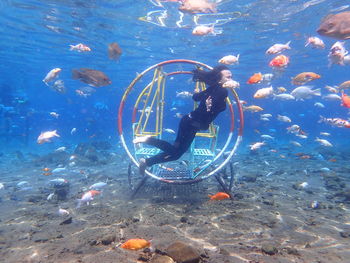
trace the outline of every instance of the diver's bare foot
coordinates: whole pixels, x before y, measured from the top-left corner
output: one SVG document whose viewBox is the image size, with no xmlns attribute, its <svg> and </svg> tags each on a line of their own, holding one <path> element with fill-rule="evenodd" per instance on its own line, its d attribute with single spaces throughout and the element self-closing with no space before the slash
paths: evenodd
<svg viewBox="0 0 350 263">
<path fill-rule="evenodd" d="M 143 158 L 141 158 L 139 162 L 139 172 L 141 176 L 142 174 L 142 177 L 145 173 L 145 171 L 147 167 L 146 160 Z"/>
<path fill-rule="evenodd" d="M 142 136 L 140 137 L 136 137 L 133 141 L 134 144 L 139 143 L 143 143 L 147 142 L 147 140 L 152 136 Z"/>
</svg>

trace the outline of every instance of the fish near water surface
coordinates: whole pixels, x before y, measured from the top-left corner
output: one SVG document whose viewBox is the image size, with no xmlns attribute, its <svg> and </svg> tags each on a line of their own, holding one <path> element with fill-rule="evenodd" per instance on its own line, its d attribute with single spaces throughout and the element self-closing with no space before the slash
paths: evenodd
<svg viewBox="0 0 350 263">
<path fill-rule="evenodd" d="M 325 17 L 322 21 L 317 31 L 320 35 L 331 37 L 337 39 L 345 40 L 346 39 L 350 39 L 350 11 L 347 11 L 336 14 L 331 14 Z"/>
<path fill-rule="evenodd" d="M 74 79 L 78 79 L 83 82 L 92 86 L 97 87 L 101 87 L 109 85 L 112 83 L 108 76 L 104 73 L 101 71 L 85 68 L 82 68 L 78 69 L 73 69 L 72 72 L 72 78 Z"/>
<path fill-rule="evenodd" d="M 215 13 L 217 12 L 216 7 L 216 3 L 212 3 L 206 0 L 184 0 L 181 2 L 181 6 L 178 9 L 183 12 L 192 13 L 190 14 L 199 13 Z"/>
</svg>

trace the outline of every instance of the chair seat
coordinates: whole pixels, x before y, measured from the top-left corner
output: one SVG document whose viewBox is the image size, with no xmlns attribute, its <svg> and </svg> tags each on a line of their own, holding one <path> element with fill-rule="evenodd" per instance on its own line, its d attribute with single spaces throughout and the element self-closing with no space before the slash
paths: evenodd
<svg viewBox="0 0 350 263">
<path fill-rule="evenodd" d="M 164 169 L 160 169 L 158 175 L 159 177 L 170 180 L 181 180 L 192 179 L 192 175 L 190 171 L 191 170 L 177 170 L 171 171 Z"/>
<path fill-rule="evenodd" d="M 143 148 L 143 147 L 139 149 L 134 153 L 137 155 L 146 155 L 153 156 L 159 153 L 160 151 L 160 149 L 154 148 Z"/>
<path fill-rule="evenodd" d="M 214 154 L 211 150 L 202 148 L 195 148 L 193 152 L 194 156 L 204 156 L 213 157 L 214 155 Z"/>
</svg>

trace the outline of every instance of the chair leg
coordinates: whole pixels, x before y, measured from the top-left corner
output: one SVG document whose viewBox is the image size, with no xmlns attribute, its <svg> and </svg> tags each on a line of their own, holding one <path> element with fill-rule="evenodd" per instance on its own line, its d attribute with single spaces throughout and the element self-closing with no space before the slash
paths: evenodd
<svg viewBox="0 0 350 263">
<path fill-rule="evenodd" d="M 233 195 L 232 194 L 225 183 L 221 175 L 222 174 L 219 174 L 215 175 L 215 177 L 223 189 L 225 193 L 226 192 L 230 197 L 230 199 L 233 199 Z"/>
</svg>

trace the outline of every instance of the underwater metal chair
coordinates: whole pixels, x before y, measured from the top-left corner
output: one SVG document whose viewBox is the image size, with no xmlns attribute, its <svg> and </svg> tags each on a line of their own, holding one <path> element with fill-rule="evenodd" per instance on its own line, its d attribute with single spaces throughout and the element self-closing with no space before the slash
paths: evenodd
<svg viewBox="0 0 350 263">
<path fill-rule="evenodd" d="M 176 75 L 191 75 L 193 66 L 200 68 L 213 69 L 205 64 L 195 61 L 183 59 L 178 59 L 161 62 L 148 68 L 141 73 L 133 80 L 124 93 L 121 100 L 118 113 L 118 129 L 121 143 L 131 161 L 128 170 L 129 185 L 133 188 L 131 175 L 132 163 L 139 167 L 139 159 L 149 157 L 158 154 L 161 150 L 141 143 L 133 145 L 132 140 L 140 136 L 153 136 L 160 139 L 164 136 L 164 109 L 168 101 L 172 100 L 168 97 L 171 92 L 167 83 L 169 79 L 173 80 Z M 242 139 L 242 135 L 244 123 L 242 106 L 235 90 L 230 89 L 238 111 L 239 121 L 238 134 L 235 142 L 233 142 L 234 128 L 235 119 L 233 106 L 229 95 L 227 102 L 230 114 L 230 129 L 225 142 L 222 148 L 218 149 L 217 144 L 219 136 L 219 126 L 211 123 L 207 132 L 197 132 L 195 139 L 190 148 L 187 159 L 183 161 L 186 165 L 172 167 L 173 162 L 162 164 L 154 165 L 150 171 L 146 170 L 145 175 L 134 190 L 133 197 L 149 177 L 162 182 L 170 184 L 191 184 L 199 182 L 214 175 L 224 190 L 229 194 L 232 187 L 233 175 L 229 184 L 225 183 L 219 172 L 227 165 L 237 149 Z M 137 96 L 136 100 L 130 100 L 131 105 L 135 101 L 132 107 L 131 116 L 125 116 L 124 108 L 133 90 L 140 91 Z M 130 122 L 131 119 L 131 123 L 127 126 L 131 131 L 132 137 L 126 138 L 123 131 L 123 125 L 126 121 Z M 195 82 L 195 86 L 193 90 L 205 90 L 206 86 L 201 82 Z M 195 101 L 193 107 L 196 109 L 197 105 Z M 153 70 L 153 78 L 149 77 Z M 149 82 L 146 81 L 148 76 Z M 188 69 L 184 68 L 192 67 Z"/>
</svg>

